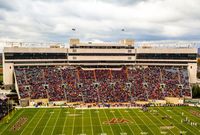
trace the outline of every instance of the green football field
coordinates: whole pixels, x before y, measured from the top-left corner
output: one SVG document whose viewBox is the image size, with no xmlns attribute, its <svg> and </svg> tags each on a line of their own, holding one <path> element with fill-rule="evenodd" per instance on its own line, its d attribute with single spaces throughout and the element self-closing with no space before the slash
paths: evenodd
<svg viewBox="0 0 200 135">
<path fill-rule="evenodd" d="M 39 135 L 132 135 L 159 134 L 174 134 L 178 135 L 183 134 L 194 135 L 192 134 L 200 135 L 200 109 L 195 107 L 150 107 L 148 112 L 144 112 L 140 109 L 75 109 L 64 108 L 50 109 L 42 109 L 37 108 L 29 109 L 19 109 L 13 114 L 8 122 L 1 121 L 0 126 L 0 134 L 5 135 L 32 135 L 30 134 Z"/>
</svg>

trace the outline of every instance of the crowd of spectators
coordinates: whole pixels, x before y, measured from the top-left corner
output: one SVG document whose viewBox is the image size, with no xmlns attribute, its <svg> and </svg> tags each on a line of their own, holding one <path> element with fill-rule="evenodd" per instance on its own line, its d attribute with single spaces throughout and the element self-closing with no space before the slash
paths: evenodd
<svg viewBox="0 0 200 135">
<path fill-rule="evenodd" d="M 34 67 L 15 67 L 15 72 L 20 98 L 24 98 L 37 99 L 47 98 L 51 101 L 57 101 L 80 102 L 91 103 L 100 102 L 104 103 L 111 102 L 128 102 L 132 101 L 139 100 L 145 101 L 149 99 L 163 99 L 166 97 L 176 97 L 191 96 L 191 93 L 189 83 L 189 78 L 187 69 L 182 67 L 155 67 L 151 66 L 147 67 L 125 67 L 125 66 L 120 69 L 83 69 L 79 67 L 53 66 L 38 66 Z"/>
<path fill-rule="evenodd" d="M 5 99 L 1 99 L 1 96 L 0 99 L 0 120 L 5 116 L 6 116 L 11 109 L 12 109 L 11 105 L 8 104 L 8 99 L 7 98 Z"/>
</svg>

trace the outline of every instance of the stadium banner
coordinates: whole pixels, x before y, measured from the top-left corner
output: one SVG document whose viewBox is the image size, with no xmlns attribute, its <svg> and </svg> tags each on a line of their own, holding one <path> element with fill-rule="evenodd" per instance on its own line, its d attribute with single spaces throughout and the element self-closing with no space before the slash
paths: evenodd
<svg viewBox="0 0 200 135">
<path fill-rule="evenodd" d="M 186 99 L 185 98 L 184 103 L 193 104 L 200 104 L 200 99 Z"/>
<path fill-rule="evenodd" d="M 178 104 L 183 104 L 184 103 L 184 99 L 183 98 L 175 97 L 165 97 L 165 99 L 167 103 Z"/>
<path fill-rule="evenodd" d="M 166 104 L 166 100 L 157 100 L 153 99 L 155 100 L 151 99 L 153 100 L 147 100 L 151 103 L 156 104 Z"/>
</svg>

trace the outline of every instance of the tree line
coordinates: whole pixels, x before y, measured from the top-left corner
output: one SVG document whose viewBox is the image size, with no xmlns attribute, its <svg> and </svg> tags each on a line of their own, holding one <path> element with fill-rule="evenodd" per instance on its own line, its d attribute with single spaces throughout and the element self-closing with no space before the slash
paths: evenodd
<svg viewBox="0 0 200 135">
<path fill-rule="evenodd" d="M 193 98 L 200 98 L 200 89 L 199 85 L 195 84 L 194 86 L 193 84 L 192 90 L 192 94 Z"/>
</svg>

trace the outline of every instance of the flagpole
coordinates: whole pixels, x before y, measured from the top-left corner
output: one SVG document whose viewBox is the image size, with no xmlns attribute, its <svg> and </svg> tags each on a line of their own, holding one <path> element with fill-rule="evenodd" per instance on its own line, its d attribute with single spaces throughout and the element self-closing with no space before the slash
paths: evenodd
<svg viewBox="0 0 200 135">
<path fill-rule="evenodd" d="M 75 33 L 76 35 L 75 31 L 76 33 L 76 28 L 72 28 L 73 33 L 74 33 L 72 38 L 76 38 Z"/>
</svg>

